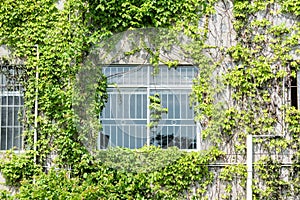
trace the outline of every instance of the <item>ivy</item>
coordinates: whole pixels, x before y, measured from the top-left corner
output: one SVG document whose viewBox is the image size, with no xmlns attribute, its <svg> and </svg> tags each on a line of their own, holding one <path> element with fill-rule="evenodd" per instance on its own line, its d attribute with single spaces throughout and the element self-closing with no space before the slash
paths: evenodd
<svg viewBox="0 0 300 200">
<path fill-rule="evenodd" d="M 9 185 L 21 185 L 19 199 L 38 198 L 68 198 L 72 196 L 76 199 L 101 197 L 105 198 L 142 199 L 167 199 L 182 198 L 183 191 L 190 195 L 189 187 L 197 184 L 201 186 L 198 191 L 199 198 L 205 198 L 206 189 L 214 177 L 208 170 L 206 163 L 214 162 L 217 157 L 224 161 L 229 161 L 219 155 L 224 150 L 237 155 L 241 163 L 245 160 L 245 139 L 247 134 L 260 135 L 281 134 L 287 137 L 280 140 L 256 140 L 265 154 L 272 152 L 280 153 L 291 150 L 293 166 L 288 169 L 290 181 L 285 181 L 280 177 L 282 166 L 268 155 L 257 162 L 255 175 L 259 181 L 254 183 L 254 197 L 263 199 L 299 196 L 299 130 L 299 111 L 289 105 L 287 97 L 288 91 L 286 87 L 296 75 L 299 66 L 299 2 L 295 0 L 220 1 L 178 0 L 165 1 L 103 0 L 92 1 L 70 0 L 65 1 L 63 7 L 59 9 L 55 0 L 18 0 L 2 0 L 0 4 L 0 44 L 5 44 L 11 51 L 14 56 L 25 63 L 20 70 L 24 72 L 23 80 L 25 103 L 24 127 L 25 149 L 32 150 L 37 148 L 36 152 L 29 151 L 19 157 L 10 153 L 1 169 Z M 194 41 L 182 48 L 199 70 L 194 80 L 191 97 L 195 112 L 195 120 L 202 125 L 202 137 L 216 147 L 215 152 L 211 152 L 211 159 L 198 153 L 182 153 L 177 161 L 153 173 L 127 173 L 104 166 L 96 161 L 83 146 L 86 134 L 85 127 L 78 127 L 79 117 L 76 108 L 79 104 L 74 103 L 75 84 L 79 69 L 87 67 L 83 61 L 90 53 L 90 47 L 113 34 L 127 30 L 145 27 L 161 27 L 183 32 Z M 223 3 L 233 22 L 232 27 L 228 24 L 234 42 L 222 46 L 211 42 L 213 37 L 211 29 L 214 24 L 211 19 L 215 17 L 219 6 Z M 223 198 L 232 198 L 232 190 L 233 176 L 238 178 L 240 186 L 244 187 L 246 174 L 244 165 L 224 167 L 219 178 L 226 186 Z M 99 74 L 95 95 L 91 100 L 96 109 L 89 111 L 98 117 L 107 99 L 106 87 L 107 83 L 106 77 Z M 160 105 L 159 96 L 151 96 L 152 121 L 150 127 L 157 126 L 162 114 L 168 111 Z M 159 57 L 159 48 L 150 49 L 143 44 L 130 52 L 126 52 L 125 56 L 132 55 L 143 49 L 151 54 L 151 64 L 157 66 L 162 61 Z M 55 160 L 56 166 L 62 168 L 72 168 L 71 172 L 61 172 L 51 171 L 47 174 L 38 172 L 40 167 L 53 162 L 51 154 L 58 155 Z M 38 142 L 34 144 L 34 102 L 38 95 Z M 124 150 L 128 155 L 129 160 L 136 155 L 136 151 Z M 177 67 L 178 61 L 164 63 L 170 67 Z M 31 184 L 30 177 L 37 174 L 36 184 Z M 37 155 L 37 166 L 32 161 L 32 155 Z M 285 196 L 280 190 L 289 190 Z M 226 8 L 228 3 L 232 6 L 232 10 Z M 285 22 L 277 22 L 280 16 Z M 91 126 L 98 122 L 90 121 Z M 37 83 L 36 74 L 40 75 Z M 1 192 L 2 197 L 8 195 Z M 145 149 L 151 152 L 157 150 Z M 82 98 L 81 103 L 86 99 Z"/>
<path fill-rule="evenodd" d="M 168 108 L 163 108 L 161 105 L 160 95 L 157 93 L 156 92 L 153 96 L 149 96 L 150 102 L 149 108 L 150 110 L 150 123 L 146 125 L 152 130 L 153 134 L 158 134 L 156 133 L 156 129 L 158 126 L 159 122 L 162 118 L 162 114 L 166 113 L 168 112 Z"/>
<path fill-rule="evenodd" d="M 32 182 L 32 176 L 39 173 L 43 169 L 39 166 L 36 166 L 33 159 L 33 154 L 30 150 L 24 154 L 19 155 L 21 156 L 16 155 L 12 150 L 7 152 L 2 160 L 0 167 L 1 172 L 6 181 L 6 185 L 11 186 L 19 186 L 21 185 L 21 181 L 26 180 L 28 180 L 31 184 Z"/>
<path fill-rule="evenodd" d="M 144 147 L 138 150 L 141 154 L 151 156 L 146 160 L 153 162 L 148 167 L 144 165 L 143 171 L 122 170 L 118 169 L 115 162 L 113 166 L 105 165 L 100 162 L 95 162 L 91 167 L 91 171 L 82 177 L 70 177 L 70 171 L 53 169 L 48 172 L 48 174 L 43 173 L 35 177 L 35 181 L 34 185 L 30 180 L 24 180 L 20 188 L 20 192 L 13 197 L 20 199 L 97 199 L 101 198 L 106 199 L 181 199 L 186 196 L 191 198 L 195 195 L 188 189 L 199 182 L 203 184 L 199 189 L 205 190 L 206 186 L 212 181 L 212 176 L 208 169 L 207 165 L 214 158 L 219 156 L 219 152 L 213 149 L 209 151 L 201 153 L 195 152 L 190 153 L 184 152 L 174 149 L 167 150 L 169 154 L 165 154 L 165 150 L 155 147 Z M 158 168 L 154 166 L 156 161 L 163 156 L 168 156 L 178 153 L 177 158 L 170 163 L 160 163 L 165 164 Z M 124 156 L 124 150 L 131 154 L 130 150 L 114 149 L 108 156 L 113 157 L 119 154 Z M 130 164 L 127 156 L 121 164 Z M 133 167 L 139 165 L 132 165 Z M 153 167 L 157 169 L 152 170 Z M 124 169 L 122 165 L 119 165 Z"/>
<path fill-rule="evenodd" d="M 286 136 L 285 138 L 273 140 L 258 140 L 255 145 L 260 146 L 262 152 L 269 155 L 289 151 L 298 144 L 298 139 L 289 140 L 291 136 L 295 138 L 299 136 L 299 127 L 298 110 L 290 106 L 287 100 L 288 89 L 287 85 L 291 83 L 292 77 L 296 77 L 296 73 L 298 69 L 299 56 L 293 49 L 299 49 L 299 24 L 296 1 L 236 1 L 232 2 L 233 10 L 233 30 L 236 35 L 235 42 L 228 46 L 224 47 L 219 46 L 215 47 L 215 51 L 225 56 L 213 57 L 205 70 L 199 65 L 200 71 L 194 83 L 192 97 L 195 103 L 196 119 L 202 124 L 202 137 L 228 153 L 228 157 L 234 153 L 240 161 L 245 159 L 245 138 L 247 134 L 258 135 L 268 135 L 277 134 Z M 294 197 L 298 195 L 298 190 L 287 186 L 287 182 L 281 179 L 283 167 L 278 162 L 282 161 L 281 156 L 277 162 L 268 157 L 259 161 L 260 171 L 254 176 L 257 180 L 254 184 L 256 198 L 261 199 Z M 233 166 L 223 168 L 220 179 L 229 183 L 225 189 L 226 193 L 222 198 L 234 198 L 231 179 L 238 170 Z M 289 183 L 297 183 L 299 174 L 297 166 L 298 150 L 293 149 L 293 167 L 287 167 L 293 177 Z M 271 170 L 278 170 L 277 177 L 271 175 Z M 245 181 L 246 173 L 237 180 Z M 266 190 L 259 190 L 262 186 Z M 270 176 L 264 177 L 267 172 Z M 282 191 L 288 191 L 287 195 Z M 288 21 L 287 18 L 295 21 Z M 205 44 L 201 47 L 205 49 Z M 294 169 L 298 172 L 293 173 Z"/>
</svg>

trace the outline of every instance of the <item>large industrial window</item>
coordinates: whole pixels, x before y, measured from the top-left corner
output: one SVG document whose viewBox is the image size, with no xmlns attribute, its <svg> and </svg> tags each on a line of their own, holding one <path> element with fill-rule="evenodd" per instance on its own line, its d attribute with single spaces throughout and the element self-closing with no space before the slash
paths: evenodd
<svg viewBox="0 0 300 200">
<path fill-rule="evenodd" d="M 194 121 L 192 108 L 190 107 L 189 96 L 191 91 L 192 81 L 197 71 L 196 67 L 190 66 L 180 66 L 170 69 L 166 66 L 159 66 L 159 74 L 153 75 L 153 66 L 138 65 L 134 66 L 115 65 L 104 68 L 104 73 L 108 78 L 110 86 L 108 89 L 109 99 L 103 112 L 101 117 L 103 128 L 99 138 L 99 149 L 117 146 L 131 148 L 139 148 L 145 145 L 153 145 L 165 148 L 172 146 L 176 146 L 181 149 L 193 149 L 197 148 L 196 142 L 197 140 L 197 129 Z M 150 120 L 149 101 L 149 96 L 157 93 L 160 95 L 162 107 L 168 108 L 168 112 L 163 114 L 155 133 L 152 133 L 147 126 Z"/>
<path fill-rule="evenodd" d="M 20 118 L 22 108 L 24 104 L 24 101 L 22 92 L 22 88 L 18 81 L 18 77 L 17 70 L 16 66 L 8 65 L 4 65 L 6 66 L 1 66 L 0 81 L 0 122 L 1 120 L 0 127 L 0 150 L 6 150 L 14 148 L 15 149 L 22 149 L 22 126 L 19 120 Z"/>
</svg>

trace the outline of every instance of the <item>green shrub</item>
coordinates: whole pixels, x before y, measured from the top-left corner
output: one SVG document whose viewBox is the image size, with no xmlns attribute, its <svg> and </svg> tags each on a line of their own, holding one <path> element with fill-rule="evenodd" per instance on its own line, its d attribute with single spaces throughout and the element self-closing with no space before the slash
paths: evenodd
<svg viewBox="0 0 300 200">
<path fill-rule="evenodd" d="M 190 193 L 190 188 L 200 182 L 203 192 L 210 182 L 212 177 L 208 169 L 207 164 L 220 155 L 218 151 L 210 151 L 205 153 L 193 152 L 183 152 L 175 149 L 165 150 L 154 147 L 146 147 L 138 150 L 138 152 L 144 155 L 156 155 L 162 159 L 172 154 L 171 150 L 178 155 L 177 159 L 159 168 L 147 168 L 150 170 L 142 171 L 133 170 L 129 171 L 123 170 L 127 168 L 118 168 L 115 166 L 109 166 L 104 162 L 93 162 L 93 166 L 81 176 L 71 177 L 72 172 L 64 170 L 59 170 L 51 169 L 47 174 L 43 173 L 35 177 L 35 183 L 25 178 L 21 183 L 19 192 L 15 197 L 18 199 L 106 199 L 184 199 Z M 132 158 L 131 155 L 136 155 L 137 150 L 132 150 L 118 148 L 114 150 L 109 150 L 112 157 L 121 155 L 125 150 L 131 156 L 124 158 Z M 146 158 L 142 156 L 142 161 Z M 138 159 L 133 160 L 138 163 Z M 149 162 L 153 165 L 156 164 Z"/>
<path fill-rule="evenodd" d="M 0 169 L 1 173 L 5 179 L 6 181 L 6 185 L 9 186 L 20 186 L 21 181 L 26 179 L 32 181 L 33 177 L 35 174 L 39 174 L 41 172 L 41 168 L 39 165 L 35 165 L 34 162 L 33 154 L 30 150 L 25 153 L 17 154 L 12 150 L 9 151 L 7 151 L 0 163 Z"/>
</svg>

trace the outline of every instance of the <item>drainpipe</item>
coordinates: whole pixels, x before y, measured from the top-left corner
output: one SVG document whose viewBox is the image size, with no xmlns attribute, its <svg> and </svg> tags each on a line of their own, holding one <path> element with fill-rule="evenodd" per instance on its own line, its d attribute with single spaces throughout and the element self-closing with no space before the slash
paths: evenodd
<svg viewBox="0 0 300 200">
<path fill-rule="evenodd" d="M 35 107 L 34 116 L 35 114 L 34 119 L 34 153 L 35 151 L 34 158 L 34 162 L 36 165 L 37 160 L 36 156 L 37 146 L 37 131 L 38 125 L 37 121 L 38 113 L 38 81 L 39 77 L 38 68 L 38 63 L 37 65 L 36 68 L 36 80 L 35 97 Z M 38 62 L 39 60 L 39 49 L 38 45 L 35 45 L 37 51 L 37 64 Z"/>
</svg>

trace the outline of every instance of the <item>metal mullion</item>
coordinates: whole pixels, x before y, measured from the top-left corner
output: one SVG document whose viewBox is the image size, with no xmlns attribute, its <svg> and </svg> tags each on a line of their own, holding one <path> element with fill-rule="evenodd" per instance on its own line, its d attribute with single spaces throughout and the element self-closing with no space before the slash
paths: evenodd
<svg viewBox="0 0 300 200">
<path fill-rule="evenodd" d="M 15 116 L 15 111 L 16 107 L 15 102 L 15 95 L 13 95 L 12 98 L 12 106 L 13 104 L 12 113 L 12 120 L 11 124 L 12 122 L 12 126 L 11 130 L 12 129 L 11 140 L 12 148 L 14 145 L 15 129 L 14 126 L 15 128 L 15 120 L 14 122 Z M 13 72 L 13 77 L 15 74 L 15 69 Z M 15 85 L 17 83 L 13 83 L 15 87 Z"/>
<path fill-rule="evenodd" d="M 3 86 L 4 88 L 3 80 L 3 76 L 4 75 L 0 74 L 0 85 L 1 83 L 0 87 L 1 85 L 0 101 L 0 149 L 3 149 L 1 148 L 2 140 L 2 115 L 3 101 L 2 102 L 3 96 Z"/>
<path fill-rule="evenodd" d="M 128 98 L 127 105 L 129 109 L 128 118 L 129 119 L 131 119 L 130 112 L 130 94 L 128 94 Z"/>
<path fill-rule="evenodd" d="M 181 99 L 182 101 L 181 97 L 182 93 L 180 93 L 178 94 L 179 98 L 179 111 L 178 109 L 179 113 L 179 119 L 182 119 L 181 115 L 182 103 Z"/>
<path fill-rule="evenodd" d="M 17 116 L 17 120 L 18 130 L 17 128 L 18 132 L 18 138 L 17 138 L 19 145 L 19 150 L 21 150 L 22 146 L 21 137 L 20 122 L 18 119 L 18 118 Z M 21 103 L 21 98 L 23 97 L 19 97 L 18 100 L 18 105 L 19 105 L 17 114 L 19 114 L 19 112 L 22 117 L 22 112 L 21 114 L 22 110 L 23 110 L 21 106 L 22 106 Z M 19 88 L 20 90 L 20 85 Z"/>
<path fill-rule="evenodd" d="M 177 118 L 176 117 L 176 113 L 175 111 L 176 109 L 175 104 L 176 98 L 176 94 L 170 94 L 174 97 L 172 98 L 173 100 L 172 104 L 173 106 L 173 119 Z M 179 101 L 179 105 L 180 107 L 180 103 Z"/>
<path fill-rule="evenodd" d="M 9 100 L 9 96 L 7 96 L 6 109 L 6 117 L 5 115 L 6 119 L 5 121 L 6 125 L 5 123 L 6 129 L 5 137 L 6 135 L 5 140 L 5 149 L 6 151 L 8 146 L 7 143 L 8 145 L 7 140 L 8 136 L 7 138 L 8 134 L 8 108 Z"/>
<path fill-rule="evenodd" d="M 141 111 L 141 119 L 143 119 L 144 115 L 144 110 L 142 106 Z M 141 94 L 141 105 L 144 106 L 143 104 L 144 100 L 143 102 L 144 98 L 144 96 L 145 95 Z"/>
<path fill-rule="evenodd" d="M 180 119 L 185 119 L 183 115 L 182 109 L 184 109 L 182 106 L 180 109 Z M 180 102 L 182 102 L 182 100 L 184 96 L 185 95 L 181 93 L 180 96 Z"/>
<path fill-rule="evenodd" d="M 121 117 L 124 121 L 125 117 L 125 113 L 124 115 L 125 111 L 125 106 L 120 105 L 122 106 L 122 112 Z M 122 104 L 125 105 L 125 95 L 123 92 L 122 97 Z"/>
<path fill-rule="evenodd" d="M 185 107 L 186 113 L 186 118 L 184 119 L 188 119 L 189 115 L 189 110 L 188 106 Z M 188 95 L 185 95 L 185 98 L 186 102 L 190 102 L 189 101 Z"/>
<path fill-rule="evenodd" d="M 139 94 L 135 94 L 135 101 L 136 99 L 135 103 L 136 101 L 135 106 L 135 119 L 139 119 L 138 115 L 139 111 L 138 108 L 139 110 L 138 106 L 139 104 L 138 100 L 139 101 L 138 95 L 141 95 Z"/>
<path fill-rule="evenodd" d="M 15 123 L 14 119 L 15 115 L 15 108 L 16 110 L 15 103 L 15 96 L 12 96 L 12 106 L 13 104 L 12 111 L 12 120 L 11 124 L 12 122 L 12 126 L 11 130 L 12 129 L 11 140 L 12 148 L 14 145 L 14 140 L 15 132 L 14 134 L 15 130 L 14 127 Z"/>
<path fill-rule="evenodd" d="M 189 111 L 188 106 L 185 106 L 184 110 L 185 108 L 185 115 L 184 119 L 188 119 L 188 115 L 189 117 L 188 113 Z M 185 102 L 188 102 L 189 100 L 188 96 L 186 95 L 188 94 L 182 94 Z"/>
</svg>

